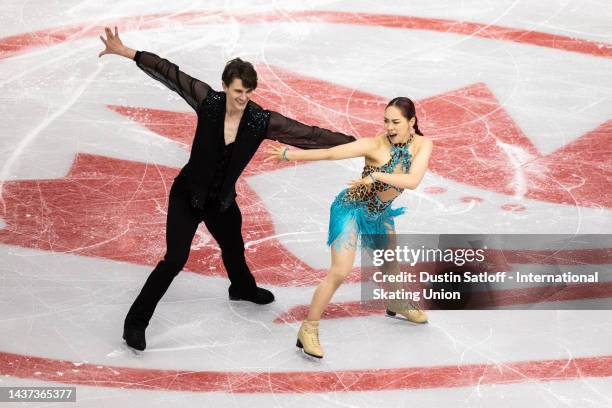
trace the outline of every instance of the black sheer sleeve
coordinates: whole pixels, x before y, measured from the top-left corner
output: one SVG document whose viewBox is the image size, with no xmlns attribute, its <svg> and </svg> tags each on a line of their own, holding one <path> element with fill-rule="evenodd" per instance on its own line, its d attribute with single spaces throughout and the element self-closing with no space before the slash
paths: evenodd
<svg viewBox="0 0 612 408">
<path fill-rule="evenodd" d="M 303 149 L 311 149 L 328 148 L 356 141 L 355 137 L 332 131 L 314 126 L 309 126 L 284 116 L 276 112 L 271 111 L 270 120 L 265 138 L 273 140 Z"/>
<path fill-rule="evenodd" d="M 144 51 L 137 51 L 134 60 L 139 68 L 154 79 L 158 80 L 170 89 L 178 93 L 193 109 L 197 111 L 201 103 L 206 97 L 211 88 L 209 85 L 182 72 L 177 65 L 152 53 Z"/>
</svg>

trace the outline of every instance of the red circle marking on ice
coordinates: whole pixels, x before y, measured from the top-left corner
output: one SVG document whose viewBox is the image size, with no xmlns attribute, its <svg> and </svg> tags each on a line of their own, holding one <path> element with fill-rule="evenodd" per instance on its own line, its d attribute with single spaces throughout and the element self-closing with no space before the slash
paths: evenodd
<svg viewBox="0 0 612 408">
<path fill-rule="evenodd" d="M 565 380 L 588 377 L 607 377 L 612 375 L 612 356 L 589 357 L 552 360 L 501 362 L 490 364 L 475 364 L 377 369 L 322 371 L 256 372 L 189 371 L 108 366 L 84 363 L 79 365 L 69 361 L 26 356 L 0 352 L 0 374 L 23 378 L 34 378 L 38 380 L 91 386 L 136 389 L 205 392 L 261 393 L 289 393 L 340 392 L 409 389 L 463 387 L 490 384 L 504 384 L 537 381 Z"/>
<path fill-rule="evenodd" d="M 208 11 L 209 12 L 163 13 L 122 18 L 102 23 L 65 26 L 47 29 L 0 38 L 0 59 L 6 58 L 33 47 L 47 46 L 84 38 L 98 36 L 100 32 L 100 27 L 107 25 L 118 25 L 124 30 L 135 28 L 140 30 L 162 27 L 170 23 L 180 23 L 188 25 L 199 25 L 224 23 L 229 21 L 243 23 L 284 22 L 308 22 L 373 26 L 417 30 L 426 30 L 534 45 L 606 58 L 612 57 L 612 44 L 591 41 L 559 35 L 480 23 L 443 19 L 364 13 L 354 13 L 327 11 L 296 11 L 292 12 L 236 14 Z"/>
<path fill-rule="evenodd" d="M 329 372 L 315 371 L 285 372 L 202 372 L 103 366 L 0 352 L 0 374 L 18 377 L 65 383 L 124 388 L 255 393 L 327 392 L 473 386 L 481 384 L 512 383 L 536 380 L 562 380 L 585 377 L 612 377 L 612 356 L 487 364 L 381 369 L 350 370 Z M 48 46 L 99 35 L 101 26 L 117 25 L 126 30 L 135 27 L 140 30 L 157 28 L 176 22 L 188 25 L 218 24 L 228 22 L 251 23 L 274 22 L 307 22 L 360 25 L 443 32 L 533 45 L 607 58 L 612 57 L 612 45 L 545 33 L 477 23 L 418 17 L 357 13 L 308 11 L 295 12 L 236 14 L 214 12 L 168 13 L 129 17 L 95 25 L 87 24 L 60 27 L 0 38 L 0 59 L 4 59 L 36 47 Z M 109 377 L 107 368 L 114 374 Z"/>
</svg>

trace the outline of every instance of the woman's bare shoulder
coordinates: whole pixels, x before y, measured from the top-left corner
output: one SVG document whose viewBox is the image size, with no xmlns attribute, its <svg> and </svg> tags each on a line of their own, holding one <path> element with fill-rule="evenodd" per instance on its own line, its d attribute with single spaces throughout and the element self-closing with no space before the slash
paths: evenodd
<svg viewBox="0 0 612 408">
<path fill-rule="evenodd" d="M 381 132 L 372 138 L 373 140 L 373 144 L 375 144 L 377 146 L 382 146 L 386 144 L 387 138 L 386 133 L 382 132 Z"/>
<path fill-rule="evenodd" d="M 368 149 L 375 149 L 379 148 L 382 144 L 383 143 L 381 138 L 379 136 L 381 135 L 377 135 L 375 136 L 368 136 L 358 139 L 358 141 L 368 147 Z"/>
<path fill-rule="evenodd" d="M 415 146 L 415 150 L 418 152 L 421 148 L 425 147 L 429 148 L 433 146 L 433 142 L 432 139 L 428 138 L 429 137 L 419 135 L 415 135 L 414 138 Z"/>
</svg>

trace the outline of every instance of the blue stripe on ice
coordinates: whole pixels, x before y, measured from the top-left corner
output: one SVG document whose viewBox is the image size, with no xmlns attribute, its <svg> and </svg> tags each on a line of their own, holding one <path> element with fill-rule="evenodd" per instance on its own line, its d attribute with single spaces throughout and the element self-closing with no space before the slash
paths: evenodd
<svg viewBox="0 0 612 408">
<path fill-rule="evenodd" d="M 395 208 L 388 207 L 379 214 L 371 214 L 364 203 L 347 200 L 348 201 L 342 201 L 348 189 L 345 189 L 337 195 L 330 209 L 330 217 L 328 239 L 327 244 L 337 250 L 343 245 L 352 247 L 349 241 L 354 232 L 360 237 L 362 246 L 374 249 L 386 245 L 386 236 L 388 232 L 387 225 L 394 226 L 394 218 L 404 213 L 405 207 Z M 383 235 L 384 237 L 378 236 L 376 240 L 371 235 Z"/>
</svg>

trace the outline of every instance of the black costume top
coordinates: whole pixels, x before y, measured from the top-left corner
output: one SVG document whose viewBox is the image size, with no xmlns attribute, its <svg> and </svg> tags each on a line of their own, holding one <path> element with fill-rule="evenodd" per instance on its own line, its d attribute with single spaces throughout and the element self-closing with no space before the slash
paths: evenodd
<svg viewBox="0 0 612 408">
<path fill-rule="evenodd" d="M 144 51 L 137 51 L 134 59 L 139 68 L 177 93 L 196 111 L 198 119 L 196 131 L 188 163 L 181 170 L 180 175 L 186 177 L 190 193 L 192 206 L 202 208 L 215 181 L 222 183 L 218 188 L 218 196 L 221 211 L 226 210 L 235 201 L 235 183 L 263 140 L 270 139 L 304 149 L 327 148 L 354 141 L 354 137 L 313 126 L 306 125 L 275 112 L 263 109 L 253 101 L 249 101 L 242 116 L 229 160 L 225 168 L 223 180 L 213 179 L 219 168 L 220 143 L 224 144 L 224 124 L 226 105 L 226 93 L 213 90 L 209 85 L 182 72 L 177 65 L 154 54 Z"/>
</svg>

